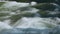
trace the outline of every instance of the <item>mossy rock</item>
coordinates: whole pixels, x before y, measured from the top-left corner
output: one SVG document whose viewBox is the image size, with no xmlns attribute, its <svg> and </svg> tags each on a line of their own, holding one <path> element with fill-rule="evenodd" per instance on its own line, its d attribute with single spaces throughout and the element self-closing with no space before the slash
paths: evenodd
<svg viewBox="0 0 60 34">
<path fill-rule="evenodd" d="M 0 6 L 1 6 L 6 3 L 4 2 L 0 2 Z"/>
<path fill-rule="evenodd" d="M 34 17 L 35 14 L 33 13 L 25 13 L 21 15 L 24 17 Z"/>
<path fill-rule="evenodd" d="M 52 11 L 57 7 L 55 5 L 47 3 L 42 3 L 38 4 L 34 6 L 31 6 L 37 8 L 38 9 L 47 10 Z"/>
<path fill-rule="evenodd" d="M 0 13 L 0 17 L 8 16 L 10 14 L 6 13 Z"/>
<path fill-rule="evenodd" d="M 0 21 L 2 21 L 8 18 L 7 16 L 10 14 L 7 13 L 0 13 Z M 6 18 L 5 19 L 5 17 L 6 17 Z"/>
<path fill-rule="evenodd" d="M 20 19 L 23 17 L 33 17 L 35 15 L 31 13 L 25 13 L 23 14 L 13 15 L 10 17 L 11 21 L 10 25 L 14 24 Z"/>
<path fill-rule="evenodd" d="M 11 23 L 9 24 L 14 24 L 16 22 L 20 19 L 21 19 L 21 15 L 13 15 L 9 18 L 11 19 Z"/>
<path fill-rule="evenodd" d="M 40 17 L 48 17 L 47 14 L 48 16 L 48 12 L 44 11 L 45 10 L 41 10 L 36 13 L 40 14 Z"/>
<path fill-rule="evenodd" d="M 2 6 L 0 7 L 0 11 L 9 11 L 9 9 Z"/>
</svg>

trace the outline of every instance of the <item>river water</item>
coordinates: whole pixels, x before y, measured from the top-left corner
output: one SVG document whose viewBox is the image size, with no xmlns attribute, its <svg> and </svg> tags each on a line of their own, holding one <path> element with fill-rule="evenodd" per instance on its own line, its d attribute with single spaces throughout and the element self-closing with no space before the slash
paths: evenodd
<svg viewBox="0 0 60 34">
<path fill-rule="evenodd" d="M 1 12 L 0 13 L 1 13 L 1 15 L 3 14 L 4 16 L 2 16 L 0 17 L 0 34 L 56 34 L 57 33 L 57 34 L 60 34 L 59 32 L 60 32 L 60 31 L 59 31 L 60 29 L 59 28 L 60 28 L 59 22 L 60 23 L 60 18 L 56 17 L 55 18 L 48 17 L 48 18 L 42 18 L 42 17 L 40 17 L 41 15 L 37 13 L 40 10 L 30 6 L 36 5 L 37 3 L 36 2 L 31 2 L 31 4 L 28 3 L 22 3 L 20 2 L 20 3 L 14 1 L 14 2 L 9 2 L 7 1 L 7 2 L 5 2 L 5 4 L 2 5 L 2 6 L 0 7 L 0 10 Z M 55 12 L 50 12 L 50 14 L 52 13 L 52 14 L 55 14 Z M 58 10 L 55 10 L 55 11 L 58 11 Z M 26 16 L 26 15 L 28 15 Z M 33 15 L 31 16 L 31 15 Z M 55 4 L 54 5 L 55 5 Z M 6 15 L 5 15 L 6 14 Z M 30 14 L 30 15 L 29 15 Z M 32 17 L 33 16 L 33 17 Z M 58 31 L 59 31 L 59 32 Z"/>
</svg>

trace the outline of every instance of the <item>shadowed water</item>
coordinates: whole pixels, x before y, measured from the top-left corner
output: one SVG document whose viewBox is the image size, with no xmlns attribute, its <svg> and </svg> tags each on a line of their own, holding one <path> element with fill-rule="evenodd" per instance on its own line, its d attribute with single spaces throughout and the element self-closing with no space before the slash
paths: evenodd
<svg viewBox="0 0 60 34">
<path fill-rule="evenodd" d="M 41 30 L 39 29 L 27 28 L 26 29 L 22 28 L 16 28 L 16 29 L 4 30 L 0 33 L 1 34 L 49 34 L 50 32 L 50 30 L 48 29 Z"/>
<path fill-rule="evenodd" d="M 2 30 L 0 33 L 1 34 L 60 34 L 60 27 L 54 27 L 56 28 L 48 29 L 44 29 L 40 30 L 42 29 L 38 29 L 28 28 L 18 28 L 10 29 Z"/>
</svg>

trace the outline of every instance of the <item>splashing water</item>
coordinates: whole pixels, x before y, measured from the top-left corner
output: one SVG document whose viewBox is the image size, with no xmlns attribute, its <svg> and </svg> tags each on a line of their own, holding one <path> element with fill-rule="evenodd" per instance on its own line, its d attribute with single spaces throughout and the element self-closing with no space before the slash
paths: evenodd
<svg viewBox="0 0 60 34">
<path fill-rule="evenodd" d="M 23 28 L 24 29 L 25 28 L 41 29 L 41 30 L 44 30 L 44 29 L 50 29 L 50 28 L 54 28 L 54 27 L 58 26 L 58 23 L 60 23 L 60 18 L 55 18 L 55 19 L 53 19 L 49 17 L 49 18 L 42 18 L 40 17 L 40 14 L 37 13 L 40 10 L 35 8 L 36 8 L 30 7 L 30 4 L 29 3 L 7 2 L 0 7 L 5 8 L 3 10 L 2 9 L 0 13 L 4 13 L 5 14 L 7 13 L 8 15 L 7 15 L 8 17 L 7 17 L 3 19 L 3 17 L 5 17 L 5 16 L 1 17 L 3 19 L 3 21 L 0 21 L 0 31 L 4 29 L 11 29 L 11 28 L 14 29 L 14 28 Z M 26 17 L 26 15 L 28 15 L 28 14 L 35 14 L 33 15 L 34 17 Z M 12 22 L 13 20 L 15 20 L 16 15 L 19 15 L 17 17 L 19 17 L 18 20 L 16 20 L 16 22 Z M 33 4 L 31 4 L 31 5 L 35 5 L 36 3 L 32 2 Z M 14 19 L 11 18 L 13 16 Z M 14 31 L 16 30 L 17 31 L 16 29 L 12 31 Z M 11 23 L 14 23 L 11 25 Z M 44 34 L 44 33 L 41 33 L 41 34 Z M 22 17 L 20 18 L 20 16 Z M 25 8 L 23 9 L 23 8 Z M 15 10 L 17 10 L 15 11 Z M 29 13 L 27 14 L 27 13 Z M 6 19 L 4 20 L 4 19 Z M 8 6 L 7 6 L 8 5 Z M 22 15 L 22 16 L 21 15 Z M 25 15 L 25 16 L 24 15 Z M 45 32 L 45 31 L 44 31 Z"/>
<path fill-rule="evenodd" d="M 51 27 L 57 26 L 57 24 L 53 24 L 58 21 L 55 21 L 49 18 L 44 18 L 34 17 L 32 18 L 24 17 L 18 21 L 17 22 L 15 25 L 17 25 L 14 27 L 21 28 L 31 28 L 44 29 L 49 27 L 46 27 L 50 24 Z M 48 20 L 48 21 L 47 22 L 47 20 Z"/>
<path fill-rule="evenodd" d="M 0 31 L 4 29 L 11 29 L 13 28 L 9 25 L 3 22 L 0 22 Z"/>
</svg>

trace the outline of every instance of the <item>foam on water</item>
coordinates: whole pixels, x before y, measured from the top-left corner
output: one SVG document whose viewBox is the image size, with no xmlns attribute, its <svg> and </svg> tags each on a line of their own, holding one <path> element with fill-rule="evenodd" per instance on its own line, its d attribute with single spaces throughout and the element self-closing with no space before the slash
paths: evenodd
<svg viewBox="0 0 60 34">
<path fill-rule="evenodd" d="M 0 30 L 5 29 L 9 29 L 13 27 L 16 28 L 31 28 L 42 29 L 46 29 L 52 27 L 50 26 L 54 27 L 58 25 L 56 24 L 59 23 L 60 19 L 58 18 L 56 19 L 58 20 L 56 20 L 49 18 L 44 18 L 36 17 L 37 15 L 37 13 L 35 17 L 28 17 L 30 18 L 26 17 L 23 17 L 19 20 L 12 26 L 8 25 L 10 24 L 10 21 L 8 20 L 3 21 L 5 22 L 0 22 Z M 17 6 L 17 8 L 22 7 L 26 7 L 30 5 L 29 3 L 22 3 L 12 2 L 8 2 L 2 6 L 3 8 L 3 6 L 7 8 L 11 8 L 11 6 L 13 10 L 13 6 Z M 26 11 L 23 12 L 25 13 L 26 12 L 35 13 L 39 10 L 35 8 L 30 8 L 30 10 Z M 31 4 L 33 5 L 37 4 L 35 3 Z M 16 13 L 11 13 L 10 11 L 10 14 L 14 14 Z M 8 6 L 7 7 L 7 5 L 8 5 Z M 19 8 L 19 10 L 20 10 L 20 9 Z M 5 12 L 4 11 L 4 13 L 5 13 Z M 6 23 L 7 22 L 9 23 Z M 48 25 L 49 25 L 49 26 L 48 27 Z"/>
<path fill-rule="evenodd" d="M 41 29 L 45 29 L 49 28 L 48 25 L 52 26 L 53 27 L 57 26 L 56 22 L 57 24 L 57 21 L 53 20 L 50 18 L 46 18 L 34 17 L 33 18 L 23 17 L 23 18 L 17 21 L 15 25 L 13 25 L 14 27 L 21 28 L 32 28 Z"/>
<path fill-rule="evenodd" d="M 0 22 L 0 31 L 4 29 L 11 29 L 12 27 L 4 22 Z"/>
<path fill-rule="evenodd" d="M 2 6 L 9 7 L 7 8 L 14 6 L 24 7 L 29 6 L 29 3 L 18 3 L 14 1 L 15 2 L 10 1 L 12 2 L 7 2 Z M 6 6 L 7 5 L 9 6 Z"/>
</svg>

